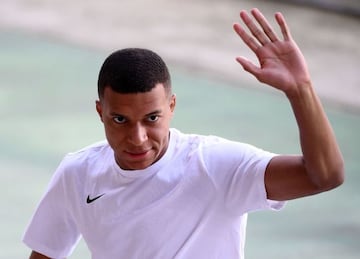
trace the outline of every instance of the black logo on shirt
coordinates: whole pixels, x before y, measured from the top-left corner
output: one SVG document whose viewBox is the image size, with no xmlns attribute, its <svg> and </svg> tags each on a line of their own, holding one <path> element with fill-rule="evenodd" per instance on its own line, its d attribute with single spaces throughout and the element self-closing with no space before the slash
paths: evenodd
<svg viewBox="0 0 360 259">
<path fill-rule="evenodd" d="M 90 195 L 87 196 L 87 201 L 86 199 L 87 204 L 89 204 L 93 202 L 103 196 L 105 194 L 102 194 L 93 198 L 90 198 Z"/>
</svg>

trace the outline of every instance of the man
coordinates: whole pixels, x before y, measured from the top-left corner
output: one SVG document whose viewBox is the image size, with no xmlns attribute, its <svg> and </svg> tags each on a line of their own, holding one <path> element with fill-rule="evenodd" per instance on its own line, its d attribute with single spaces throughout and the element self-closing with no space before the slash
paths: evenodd
<svg viewBox="0 0 360 259">
<path fill-rule="evenodd" d="M 255 76 L 258 80 L 282 91 L 290 102 L 298 125 L 302 151 L 302 155 L 276 155 L 246 144 L 234 142 L 216 137 L 184 134 L 169 127 L 177 99 L 171 89 L 170 75 L 163 60 L 152 51 L 141 49 L 126 49 L 114 52 L 105 61 L 99 73 L 98 87 L 99 99 L 96 103 L 96 109 L 104 125 L 107 141 L 96 144 L 66 156 L 58 168 L 24 236 L 24 241 L 33 251 L 30 258 L 63 258 L 68 256 L 82 235 L 94 258 L 244 258 L 243 251 L 247 212 L 263 209 L 281 209 L 284 201 L 323 192 L 336 187 L 344 181 L 343 160 L 330 125 L 312 85 L 304 58 L 292 38 L 282 15 L 278 12 L 275 17 L 283 36 L 281 41 L 258 9 L 252 9 L 253 20 L 246 11 L 241 11 L 240 16 L 252 35 L 246 32 L 240 24 L 234 24 L 234 30 L 259 59 L 260 68 L 243 57 L 236 58 L 244 69 Z"/>
</svg>

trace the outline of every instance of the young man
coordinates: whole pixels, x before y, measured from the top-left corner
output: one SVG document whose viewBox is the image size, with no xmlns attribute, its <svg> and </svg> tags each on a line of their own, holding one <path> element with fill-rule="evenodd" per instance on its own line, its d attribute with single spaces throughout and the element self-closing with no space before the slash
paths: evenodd
<svg viewBox="0 0 360 259">
<path fill-rule="evenodd" d="M 247 33 L 240 24 L 234 24 L 234 30 L 259 59 L 260 68 L 243 57 L 238 57 L 237 61 L 260 81 L 278 89 L 284 93 L 291 104 L 298 125 L 302 150 L 302 155 L 276 155 L 246 144 L 229 141 L 218 137 L 187 135 L 169 127 L 177 99 L 171 90 L 170 76 L 163 60 L 152 51 L 141 49 L 126 49 L 115 52 L 106 59 L 100 71 L 98 85 L 99 99 L 96 103 L 96 109 L 105 128 L 107 141 L 101 142 L 66 156 L 59 166 L 24 235 L 24 241 L 33 251 L 30 258 L 63 258 L 69 256 L 81 235 L 95 258 L 244 258 L 243 251 L 247 212 L 263 209 L 281 209 L 283 201 L 315 194 L 335 188 L 344 181 L 343 160 L 330 125 L 312 85 L 304 58 L 292 38 L 282 15 L 278 12 L 275 17 L 283 36 L 281 41 L 258 9 L 252 9 L 252 19 L 245 10 L 239 14 L 253 36 Z"/>
</svg>

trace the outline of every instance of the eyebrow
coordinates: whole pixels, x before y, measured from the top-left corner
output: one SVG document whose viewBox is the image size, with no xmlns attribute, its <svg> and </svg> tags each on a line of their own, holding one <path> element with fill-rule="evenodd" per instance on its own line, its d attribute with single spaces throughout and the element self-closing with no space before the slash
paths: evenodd
<svg viewBox="0 0 360 259">
<path fill-rule="evenodd" d="M 162 111 L 160 110 L 156 110 L 154 111 L 149 113 L 144 116 L 147 117 L 148 117 L 152 115 L 160 114 Z"/>
<path fill-rule="evenodd" d="M 147 114 L 146 113 L 144 117 L 148 117 L 154 115 L 156 115 L 162 113 L 162 111 L 160 110 L 156 110 L 151 112 Z M 114 112 L 111 112 L 110 115 L 113 116 L 121 116 L 125 118 L 127 118 L 127 116 Z"/>
</svg>

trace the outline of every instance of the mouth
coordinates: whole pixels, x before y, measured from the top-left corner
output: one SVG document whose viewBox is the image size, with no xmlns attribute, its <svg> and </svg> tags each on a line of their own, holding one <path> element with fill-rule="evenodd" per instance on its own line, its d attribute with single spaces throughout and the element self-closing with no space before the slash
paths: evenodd
<svg viewBox="0 0 360 259">
<path fill-rule="evenodd" d="M 140 159 L 146 157 L 146 155 L 150 152 L 150 148 L 149 150 L 132 151 L 125 151 L 126 154 L 130 157 L 134 159 Z"/>
</svg>

